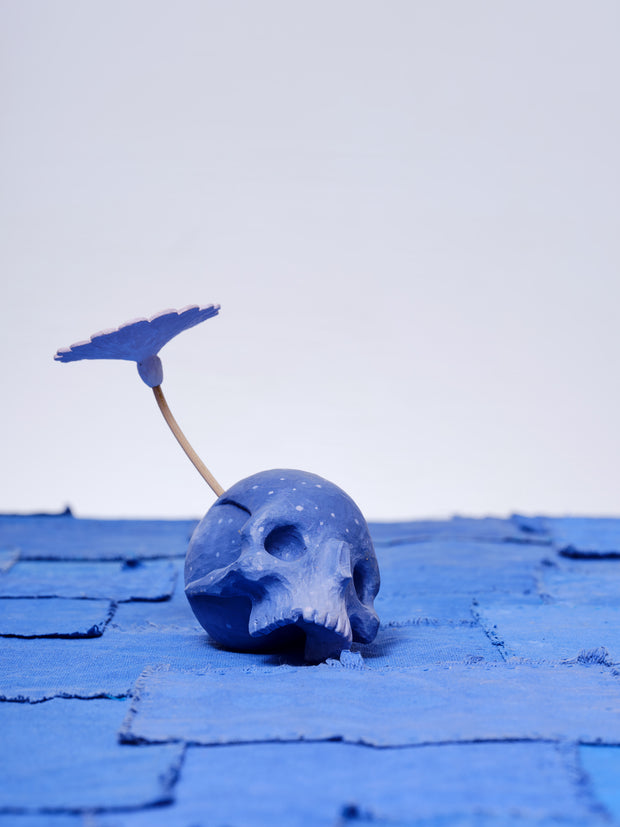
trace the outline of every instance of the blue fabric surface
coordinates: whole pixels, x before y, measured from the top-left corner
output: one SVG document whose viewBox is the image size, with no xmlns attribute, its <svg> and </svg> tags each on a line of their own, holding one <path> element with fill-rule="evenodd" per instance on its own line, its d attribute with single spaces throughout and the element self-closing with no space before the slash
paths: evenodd
<svg viewBox="0 0 620 827">
<path fill-rule="evenodd" d="M 63 562 L 49 563 L 26 561 L 19 561 L 7 572 L 0 574 L 0 597 L 39 597 L 43 598 L 52 597 L 96 599 L 107 599 L 120 602 L 134 600 L 157 601 L 170 598 L 178 572 L 171 561 L 144 561 L 133 565 L 111 562 Z"/>
<path fill-rule="evenodd" d="M 19 549 L 16 547 L 7 546 L 5 547 L 0 547 L 0 573 L 8 571 L 17 561 L 19 557 Z"/>
<path fill-rule="evenodd" d="M 233 824 L 239 827 L 253 827 L 257 824 L 290 825 L 297 827 L 328 827 L 349 822 L 405 824 L 440 818 L 449 823 L 465 815 L 475 819 L 486 817 L 503 824 L 505 818 L 537 819 L 545 815 L 583 823 L 599 823 L 583 800 L 582 790 L 574 783 L 576 750 L 564 750 L 552 744 L 533 743 L 444 745 L 392 750 L 377 750 L 345 744 L 307 744 L 298 743 L 231 746 L 207 749 L 189 747 L 177 793 L 177 824 L 184 826 Z M 159 827 L 167 824 L 165 810 L 103 819 L 104 827 Z M 497 777 L 510 777 L 509 788 L 497 783 Z M 243 778 L 244 795 L 238 795 L 239 778 Z M 205 790 L 204 779 L 208 778 L 210 793 Z"/>
<path fill-rule="evenodd" d="M 557 564 L 544 566 L 539 572 L 539 588 L 543 595 L 556 600 L 591 606 L 617 606 L 620 593 L 620 567 L 616 561 L 603 559 L 595 561 L 585 560 L 572 562 L 560 559 Z"/>
<path fill-rule="evenodd" d="M 113 612 L 112 604 L 108 601 L 96 600 L 76 600 L 52 598 L 48 599 L 0 599 L 0 636 L 14 636 L 27 638 L 48 636 L 59 637 L 94 637 L 103 634 L 105 627 Z"/>
<path fill-rule="evenodd" d="M 88 703 L 74 700 L 56 700 L 43 704 L 0 704 L 0 727 L 3 748 L 0 752 L 0 772 L 3 782 L 0 786 L 0 808 L 7 810 L 67 810 L 145 806 L 170 800 L 172 786 L 182 755 L 182 747 L 172 745 L 137 751 L 124 750 L 118 743 L 115 734 L 126 708 L 125 702 L 93 700 Z"/>
<path fill-rule="evenodd" d="M 574 664 L 564 666 L 484 664 L 386 670 L 345 668 L 339 665 L 308 668 L 247 669 L 241 675 L 231 670 L 185 672 L 164 667 L 146 671 L 135 690 L 134 704 L 121 733 L 125 742 L 162 742 L 178 740 L 202 744 L 234 743 L 255 741 L 326 740 L 334 739 L 383 747 L 455 741 L 537 739 L 562 741 L 620 743 L 620 700 L 618 680 L 603 666 Z"/>
<path fill-rule="evenodd" d="M 485 542 L 497 542 L 547 543 L 546 528 L 541 525 L 539 530 L 511 519 L 487 518 L 475 519 L 458 516 L 446 521 L 431 520 L 385 523 L 370 523 L 369 526 L 373 539 L 377 545 L 388 545 L 404 543 L 446 540 Z"/>
<path fill-rule="evenodd" d="M 613 518 L 564 517 L 560 518 L 548 518 L 544 519 L 544 525 L 552 540 L 555 548 L 562 554 L 569 557 L 586 558 L 620 557 L 620 521 Z"/>
<path fill-rule="evenodd" d="M 581 767 L 590 779 L 593 791 L 611 817 L 616 822 L 620 822 L 620 747 L 592 746 L 581 746 L 579 753 Z"/>
<path fill-rule="evenodd" d="M 220 653 L 208 644 L 205 636 L 194 633 L 168 633 L 161 635 L 138 633 L 120 633 L 110 629 L 101 637 L 90 639 L 60 640 L 49 639 L 27 640 L 7 637 L 0 642 L 2 654 L 0 674 L 0 699 L 22 701 L 39 701 L 56 697 L 98 698 L 127 696 L 144 668 L 154 664 L 167 664 L 181 669 L 207 665 L 213 652 L 221 657 Z M 250 656 L 241 656 L 246 661 Z"/>
<path fill-rule="evenodd" d="M 33 814 L 20 812 L 13 812 L 9 814 L 4 814 L 0 813 L 0 827 L 89 827 L 88 823 L 89 817 L 85 817 L 79 814 L 47 813 L 42 814 L 38 813 Z"/>
<path fill-rule="evenodd" d="M 444 594 L 476 594 L 496 591 L 526 593 L 531 592 L 536 588 L 535 577 L 538 565 L 548 554 L 547 547 L 530 545 L 438 541 L 434 542 L 397 545 L 389 548 L 378 547 L 377 554 L 381 571 L 381 592 L 386 596 L 412 593 L 417 596 L 427 593 Z"/>
<path fill-rule="evenodd" d="M 470 517 L 454 517 L 450 520 L 413 520 L 409 522 L 391 523 L 369 523 L 370 532 L 376 545 L 400 545 L 400 543 L 419 543 L 442 540 L 457 540 L 461 542 L 470 541 L 480 543 L 532 543 L 545 544 L 550 542 L 545 525 L 534 527 L 525 522 L 511 519 L 502 520 L 496 517 L 484 517 L 480 519 L 474 519 Z"/>
<path fill-rule="evenodd" d="M 155 610 L 151 603 L 142 601 L 135 601 L 125 602 L 119 605 L 110 624 L 110 628 L 122 631 L 135 631 L 166 632 L 170 630 L 191 630 L 200 635 L 204 636 L 204 631 L 196 619 L 185 596 L 183 588 L 183 561 L 174 561 L 173 566 L 176 573 L 175 588 L 171 598 L 160 603 Z"/>
<path fill-rule="evenodd" d="M 620 663 L 620 606 L 584 605 L 561 603 L 551 603 L 536 599 L 530 602 L 500 603 L 481 597 L 476 612 L 489 638 L 499 646 L 504 657 L 532 658 L 554 661 L 578 658 L 580 653 L 604 648 L 607 652 L 606 660 L 610 663 Z"/>
<path fill-rule="evenodd" d="M 413 624 L 381 628 L 372 644 L 353 644 L 352 651 L 362 654 L 364 664 L 369 667 L 411 667 L 454 662 L 468 663 L 483 661 L 502 661 L 502 656 L 499 650 L 479 626 L 459 625 Z"/>
<path fill-rule="evenodd" d="M 607 538 L 620 529 L 620 520 L 604 524 L 605 535 L 586 520 L 588 560 L 562 551 L 564 522 L 543 518 L 431 521 L 372 526 L 383 582 L 376 604 L 382 625 L 373 644 L 357 644 L 336 663 L 302 666 L 299 653 L 248 654 L 228 651 L 212 643 L 197 623 L 182 591 L 184 545 L 195 522 L 81 520 L 66 516 L 0 518 L 0 699 L 0 730 L 3 746 L 0 773 L 0 827 L 139 827 L 145 825 L 180 827 L 371 824 L 397 826 L 620 824 L 620 678 L 617 622 L 620 603 L 620 560 L 610 558 Z"/>
<path fill-rule="evenodd" d="M 399 593 L 388 593 L 389 583 L 385 576 L 384 585 L 375 602 L 375 607 L 381 620 L 382 627 L 409 625 L 438 625 L 442 624 L 463 625 L 478 625 L 472 616 L 472 605 L 473 597 L 472 593 L 448 592 L 442 591 L 439 583 L 436 591 L 431 591 L 408 593 L 399 586 L 397 577 L 394 578 L 395 587 L 400 589 Z"/>
<path fill-rule="evenodd" d="M 0 699 L 39 701 L 59 696 L 87 698 L 104 696 L 117 697 L 128 695 L 143 670 L 150 665 L 165 664 L 180 669 L 209 667 L 235 670 L 241 666 L 247 669 L 274 665 L 282 660 L 282 656 L 228 652 L 210 642 L 201 630 L 170 630 L 159 632 L 149 631 L 121 633 L 114 629 L 108 629 L 103 636 L 95 640 L 25 640 L 6 638 L 1 642 Z M 389 665 L 402 666 L 415 666 L 454 661 L 468 662 L 481 660 L 492 661 L 499 659 L 497 651 L 481 629 L 420 627 L 416 626 L 382 630 L 373 644 L 355 647 L 356 651 L 364 653 L 364 664 L 374 667 Z"/>
<path fill-rule="evenodd" d="M 19 549 L 20 559 L 65 560 L 114 560 L 183 557 L 191 534 L 197 524 L 197 520 L 127 520 L 77 519 L 69 514 L 43 516 L 30 516 L 0 515 L 0 546 L 11 546 Z"/>
</svg>

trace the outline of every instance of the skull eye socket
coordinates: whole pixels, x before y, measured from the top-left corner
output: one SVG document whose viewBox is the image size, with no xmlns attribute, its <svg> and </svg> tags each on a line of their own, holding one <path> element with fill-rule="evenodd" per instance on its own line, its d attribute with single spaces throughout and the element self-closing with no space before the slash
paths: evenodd
<svg viewBox="0 0 620 827">
<path fill-rule="evenodd" d="M 355 566 L 353 573 L 353 580 L 355 591 L 359 600 L 363 602 L 365 597 L 364 592 L 365 591 L 364 586 L 364 573 L 360 564 Z"/>
<path fill-rule="evenodd" d="M 375 566 L 373 566 L 371 561 L 367 559 L 362 559 L 355 564 L 353 571 L 353 582 L 356 594 L 362 604 L 367 604 L 373 600 L 378 590 L 378 573 Z"/>
<path fill-rule="evenodd" d="M 294 560 L 300 558 L 306 551 L 306 547 L 302 536 L 298 529 L 292 525 L 284 525 L 275 527 L 271 530 L 265 539 L 264 543 L 265 551 L 279 559 L 286 560 Z"/>
</svg>

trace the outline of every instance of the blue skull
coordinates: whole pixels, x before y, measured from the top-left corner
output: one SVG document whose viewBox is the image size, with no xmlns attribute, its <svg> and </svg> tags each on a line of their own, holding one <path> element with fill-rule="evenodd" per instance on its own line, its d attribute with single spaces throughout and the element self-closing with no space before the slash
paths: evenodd
<svg viewBox="0 0 620 827">
<path fill-rule="evenodd" d="M 304 644 L 304 659 L 316 663 L 350 648 L 353 641 L 366 643 L 374 640 L 380 623 L 372 605 L 380 584 L 378 565 L 366 522 L 352 499 L 337 486 L 314 474 L 293 470 L 274 470 L 258 473 L 233 485 L 216 502 L 197 527 L 190 542 L 185 565 L 185 591 L 195 615 L 210 636 L 226 647 L 247 651 L 270 651 Z"/>
</svg>

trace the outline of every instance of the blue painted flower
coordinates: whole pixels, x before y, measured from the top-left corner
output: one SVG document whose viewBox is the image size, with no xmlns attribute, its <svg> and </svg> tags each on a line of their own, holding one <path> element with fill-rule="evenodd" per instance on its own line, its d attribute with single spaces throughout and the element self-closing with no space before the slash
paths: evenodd
<svg viewBox="0 0 620 827">
<path fill-rule="evenodd" d="M 129 321 L 117 328 L 98 332 L 89 339 L 58 350 L 53 359 L 63 362 L 68 362 L 86 359 L 117 359 L 137 362 L 139 375 L 148 386 L 153 387 L 160 385 L 163 379 L 163 371 L 160 359 L 157 354 L 166 343 L 180 333 L 219 313 L 219 305 L 212 304 L 204 306 L 192 305 L 179 310 L 165 310 L 148 319 L 142 318 Z"/>
</svg>

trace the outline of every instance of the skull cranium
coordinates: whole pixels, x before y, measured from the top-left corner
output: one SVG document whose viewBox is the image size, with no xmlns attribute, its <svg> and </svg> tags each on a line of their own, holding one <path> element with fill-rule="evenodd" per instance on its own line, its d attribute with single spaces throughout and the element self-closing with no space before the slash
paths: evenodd
<svg viewBox="0 0 620 827">
<path fill-rule="evenodd" d="M 190 543 L 185 566 L 186 595 L 197 618 L 213 639 L 227 647 L 248 651 L 267 650 L 305 643 L 305 660 L 318 662 L 350 648 L 352 641 L 369 642 L 376 636 L 379 621 L 372 605 L 380 584 L 378 565 L 366 522 L 354 502 L 342 489 L 314 474 L 289 470 L 275 470 L 258 473 L 234 485 L 220 497 L 197 527 Z"/>
</svg>

